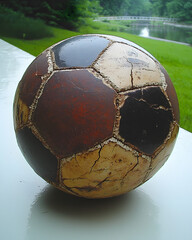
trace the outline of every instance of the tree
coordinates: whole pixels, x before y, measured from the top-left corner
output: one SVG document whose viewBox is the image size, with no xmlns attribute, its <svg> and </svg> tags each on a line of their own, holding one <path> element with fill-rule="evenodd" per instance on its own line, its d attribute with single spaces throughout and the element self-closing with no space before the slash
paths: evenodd
<svg viewBox="0 0 192 240">
<path fill-rule="evenodd" d="M 121 7 L 121 11 L 122 15 L 137 16 L 147 16 L 151 15 L 151 4 L 149 0 L 124 0 L 122 3 Z"/>
<path fill-rule="evenodd" d="M 150 15 L 151 8 L 151 4 L 149 0 L 100 0 L 100 5 L 102 6 L 103 10 L 102 14 L 111 16 L 114 15 L 129 15 L 133 16 L 140 15 L 146 15 L 144 16 Z"/>
<path fill-rule="evenodd" d="M 166 6 L 167 8 L 167 12 L 170 17 L 178 18 L 178 20 L 183 21 L 192 21 L 192 4 L 191 0 L 173 0 L 169 2 L 168 2 Z"/>
<path fill-rule="evenodd" d="M 150 0 L 150 1 L 152 5 L 152 9 L 153 15 L 158 16 L 167 16 L 167 3 L 171 1 L 169 0 Z"/>
<path fill-rule="evenodd" d="M 114 15 L 119 15 L 119 10 L 122 3 L 122 0 L 99 0 L 100 4 L 103 9 L 102 14 L 105 15 L 111 16 Z"/>
</svg>

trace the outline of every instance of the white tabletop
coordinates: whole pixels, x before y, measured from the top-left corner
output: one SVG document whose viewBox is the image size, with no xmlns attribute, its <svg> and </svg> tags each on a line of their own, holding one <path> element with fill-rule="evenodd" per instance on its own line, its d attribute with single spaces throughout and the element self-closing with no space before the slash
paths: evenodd
<svg viewBox="0 0 192 240">
<path fill-rule="evenodd" d="M 175 147 L 171 156 L 167 162 L 155 176 L 147 182 L 135 190 L 122 196 L 110 199 L 96 200 L 89 200 L 68 195 L 52 187 L 35 174 L 22 155 L 17 145 L 13 128 L 12 111 L 13 100 L 16 87 L 25 70 L 34 57 L 27 53 L 1 40 L 0 41 L 0 150 L 1 155 L 0 160 L 0 240 L 55 240 L 59 239 L 74 240 L 117 240 L 121 239 L 140 240 L 192 240 L 192 234 L 192 134 L 180 128 L 179 135 Z"/>
</svg>

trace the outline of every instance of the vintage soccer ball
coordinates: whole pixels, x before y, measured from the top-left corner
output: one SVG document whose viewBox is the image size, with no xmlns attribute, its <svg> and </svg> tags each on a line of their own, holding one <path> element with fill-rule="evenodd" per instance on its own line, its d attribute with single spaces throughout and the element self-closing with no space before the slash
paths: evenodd
<svg viewBox="0 0 192 240">
<path fill-rule="evenodd" d="M 14 108 L 14 123 L 18 144 L 24 156 L 35 172 L 52 185 L 68 193 L 87 198 L 103 198 L 115 196 L 125 193 L 142 184 L 153 176 L 167 160 L 171 153 L 174 146 L 179 127 L 179 110 L 177 98 L 173 85 L 166 71 L 152 55 L 137 45 L 127 40 L 118 37 L 105 35 L 80 35 L 60 42 L 47 49 L 34 60 L 28 68 L 19 84 L 15 95 Z"/>
</svg>

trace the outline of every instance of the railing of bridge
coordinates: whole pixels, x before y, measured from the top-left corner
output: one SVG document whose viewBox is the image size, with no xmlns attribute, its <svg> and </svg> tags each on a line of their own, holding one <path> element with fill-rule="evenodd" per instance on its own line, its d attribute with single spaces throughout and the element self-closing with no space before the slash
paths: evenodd
<svg viewBox="0 0 192 240">
<path fill-rule="evenodd" d="M 96 21 L 111 20 L 124 20 L 141 21 L 151 21 L 168 22 L 175 22 L 178 20 L 175 18 L 159 17 L 154 17 L 138 16 L 106 16 L 104 17 L 98 17 L 94 20 Z"/>
</svg>

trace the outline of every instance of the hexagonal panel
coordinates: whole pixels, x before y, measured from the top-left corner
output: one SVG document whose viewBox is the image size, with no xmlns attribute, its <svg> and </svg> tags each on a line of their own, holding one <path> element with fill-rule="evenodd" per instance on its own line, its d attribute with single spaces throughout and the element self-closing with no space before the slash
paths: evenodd
<svg viewBox="0 0 192 240">
<path fill-rule="evenodd" d="M 141 87 L 149 85 L 161 85 L 163 84 L 159 67 L 156 62 L 152 59 L 146 54 L 135 48 L 125 44 L 121 43 L 113 43 L 101 56 L 95 64 L 94 67 L 114 85 L 118 91 L 126 90 L 138 87 Z"/>
<path fill-rule="evenodd" d="M 28 123 L 29 117 L 30 107 L 42 82 L 41 76 L 42 76 L 47 73 L 48 69 L 48 66 L 46 52 L 44 52 L 36 58 L 29 66 L 23 76 L 17 88 L 15 95 L 13 112 L 14 120 L 14 125 L 15 129 L 21 128 L 23 126 Z"/>
<path fill-rule="evenodd" d="M 81 67 L 89 67 L 97 58 L 102 51 L 107 47 L 110 42 L 110 41 L 102 37 L 101 37 L 94 35 L 84 35 L 80 36 L 77 36 L 63 41 L 52 48 L 53 52 L 54 52 L 56 65 L 60 68 Z"/>
<path fill-rule="evenodd" d="M 61 173 L 61 186 L 70 190 L 76 195 L 85 197 L 90 198 L 110 197 L 125 193 L 136 187 L 141 184 L 146 174 L 149 167 L 150 163 L 149 161 L 141 157 L 137 157 L 130 149 L 130 151 L 123 147 L 119 142 L 113 139 L 103 143 L 100 147 L 92 149 L 84 153 L 77 154 L 71 158 L 61 161 L 61 167 L 60 165 Z"/>
<path fill-rule="evenodd" d="M 14 126 L 15 130 L 22 127 L 22 126 L 26 125 L 29 119 L 29 110 L 30 112 L 29 106 L 28 106 L 24 103 L 20 97 L 20 90 L 21 82 L 20 82 L 17 88 L 15 95 L 13 109 L 13 114 Z"/>
<path fill-rule="evenodd" d="M 140 50 L 141 51 L 145 53 L 153 59 L 158 62 L 158 60 L 147 51 L 143 48 L 140 46 L 136 44 L 135 43 L 123 38 L 111 35 L 101 35 L 113 41 L 124 43 L 125 43 L 135 48 Z"/>
<path fill-rule="evenodd" d="M 38 102 L 36 110 L 34 111 L 32 120 L 41 135 L 56 154 L 60 158 L 83 151 L 112 136 L 116 110 L 114 104 L 114 100 L 116 93 L 113 89 L 107 86 L 97 77 L 87 70 L 68 70 L 55 72 L 51 77 L 45 87 L 43 93 Z"/>
<path fill-rule="evenodd" d="M 167 85 L 166 92 L 168 96 L 169 100 L 170 101 L 172 106 L 175 119 L 179 125 L 180 120 L 180 116 L 179 105 L 177 95 L 175 89 L 171 80 L 168 74 L 162 65 L 160 65 L 160 68 L 162 72 L 164 75 Z"/>
</svg>

